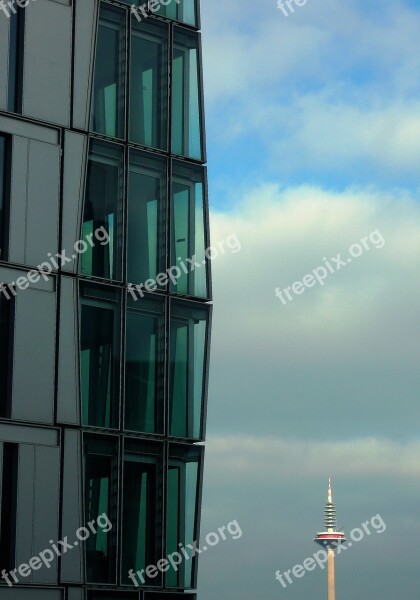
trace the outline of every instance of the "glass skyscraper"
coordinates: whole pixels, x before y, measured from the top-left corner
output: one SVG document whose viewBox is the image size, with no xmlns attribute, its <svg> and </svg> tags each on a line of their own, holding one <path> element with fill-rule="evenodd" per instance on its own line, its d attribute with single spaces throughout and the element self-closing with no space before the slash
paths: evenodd
<svg viewBox="0 0 420 600">
<path fill-rule="evenodd" d="M 190 556 L 174 567 L 166 558 L 198 541 L 201 497 L 211 315 L 211 275 L 207 252 L 209 238 L 199 0 L 152 0 L 148 3 L 119 0 L 20 0 L 0 7 L 0 366 L 0 598 L 6 600 L 174 600 L 196 598 L 197 558 Z"/>
</svg>

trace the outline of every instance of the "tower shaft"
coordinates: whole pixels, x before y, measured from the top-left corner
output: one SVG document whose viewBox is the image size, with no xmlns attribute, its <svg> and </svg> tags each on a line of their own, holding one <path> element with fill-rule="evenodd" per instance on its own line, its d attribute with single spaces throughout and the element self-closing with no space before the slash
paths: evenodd
<svg viewBox="0 0 420 600">
<path fill-rule="evenodd" d="M 328 600 L 335 600 L 335 557 L 333 549 L 328 549 L 328 564 L 327 569 L 328 567 Z"/>
</svg>

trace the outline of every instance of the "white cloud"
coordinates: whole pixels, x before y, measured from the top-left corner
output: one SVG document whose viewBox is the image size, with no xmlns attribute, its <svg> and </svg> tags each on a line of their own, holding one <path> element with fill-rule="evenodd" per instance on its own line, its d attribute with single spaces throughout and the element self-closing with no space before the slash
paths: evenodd
<svg viewBox="0 0 420 600">
<path fill-rule="evenodd" d="M 418 400 L 420 393 L 418 366 L 420 362 L 420 279 L 417 274 L 420 261 L 420 203 L 409 193 L 397 190 L 384 192 L 373 188 L 347 190 L 341 193 L 310 186 L 283 189 L 275 185 L 263 185 L 247 192 L 231 213 L 213 213 L 211 219 L 213 243 L 235 233 L 242 245 L 241 253 L 223 255 L 213 262 L 214 286 L 214 317 L 209 414 L 210 432 L 249 432 L 257 430 L 268 435 L 292 433 L 314 435 L 326 421 L 331 424 L 330 435 L 350 439 L 357 430 L 361 436 L 384 436 L 414 435 L 420 414 Z M 324 286 L 317 285 L 284 306 L 275 295 L 275 288 L 287 288 L 338 253 L 347 258 L 349 246 L 378 229 L 385 241 L 383 249 L 374 247 L 326 279 Z"/>
<path fill-rule="evenodd" d="M 375 2 L 375 10 L 370 10 L 363 0 L 350 3 L 338 0 L 312 1 L 286 20 L 276 8 L 274 0 L 268 0 L 259 12 L 255 12 L 254 4 L 245 0 L 238 11 L 238 0 L 228 0 L 226 4 L 226 18 L 221 19 L 219 7 L 210 2 L 204 9 L 204 35 L 206 92 L 211 138 L 222 146 L 251 137 L 264 146 L 268 164 L 261 165 L 273 174 L 278 167 L 283 175 L 310 173 L 314 177 L 340 172 L 348 178 L 357 173 L 358 180 L 365 181 L 380 177 L 401 181 L 397 176 L 409 175 L 415 177 L 419 170 L 420 142 L 420 79 L 418 75 L 420 71 L 420 12 L 401 3 Z"/>
</svg>

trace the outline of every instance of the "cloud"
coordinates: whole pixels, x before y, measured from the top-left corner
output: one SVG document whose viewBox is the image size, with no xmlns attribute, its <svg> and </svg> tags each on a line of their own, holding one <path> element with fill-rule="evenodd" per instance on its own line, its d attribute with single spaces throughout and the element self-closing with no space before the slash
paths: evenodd
<svg viewBox="0 0 420 600">
<path fill-rule="evenodd" d="M 419 416 L 418 401 L 420 390 L 418 377 L 420 326 L 418 316 L 420 293 L 418 266 L 420 262 L 420 205 L 413 194 L 397 190 L 384 191 L 373 188 L 351 188 L 341 193 L 309 185 L 290 188 L 268 184 L 233 195 L 231 213 L 213 213 L 211 218 L 214 243 L 235 233 L 243 246 L 241 252 L 220 257 L 213 262 L 215 306 L 209 412 L 209 431 L 227 433 L 260 431 L 269 434 L 321 435 L 325 423 L 329 423 L 328 436 L 339 437 L 416 435 Z M 284 306 L 275 295 L 275 288 L 289 287 L 331 257 L 349 257 L 349 247 L 378 229 L 386 245 L 373 247 L 329 277 L 323 285 L 314 286 Z"/>
<path fill-rule="evenodd" d="M 266 0 L 259 11 L 255 11 L 254 2 L 244 0 L 239 11 L 236 0 L 226 0 L 226 18 L 220 19 L 219 7 L 212 3 L 204 6 L 204 37 L 207 114 L 211 161 L 224 179 L 226 172 L 218 162 L 220 155 L 235 178 L 235 160 L 245 161 L 248 154 L 256 176 L 262 171 L 271 176 L 278 175 L 290 181 L 300 176 L 312 181 L 324 183 L 328 180 L 370 182 L 377 180 L 412 186 L 418 179 L 418 159 L 420 148 L 420 81 L 417 75 L 420 70 L 420 11 L 403 3 L 330 0 L 320 3 L 311 0 L 287 19 L 278 11 L 274 0 Z"/>
<path fill-rule="evenodd" d="M 224 479 L 234 484 L 240 481 L 267 482 L 271 480 L 284 482 L 288 480 L 296 481 L 298 479 L 325 482 L 328 475 L 339 474 L 340 480 L 357 477 L 359 481 L 368 477 L 405 479 L 420 478 L 420 439 L 409 442 L 397 442 L 388 439 L 368 438 L 334 442 L 276 437 L 240 436 L 219 436 L 208 439 L 206 468 L 208 477 Z"/>
</svg>

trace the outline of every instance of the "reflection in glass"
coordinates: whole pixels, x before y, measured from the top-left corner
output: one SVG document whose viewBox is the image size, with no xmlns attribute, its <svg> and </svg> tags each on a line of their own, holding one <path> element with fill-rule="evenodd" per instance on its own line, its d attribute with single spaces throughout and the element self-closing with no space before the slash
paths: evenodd
<svg viewBox="0 0 420 600">
<path fill-rule="evenodd" d="M 119 296 L 118 292 L 97 287 L 81 285 L 81 329 L 80 338 L 81 342 L 80 362 L 83 421 L 84 425 L 115 428 L 118 424 L 120 345 L 120 308 L 118 300 Z"/>
<path fill-rule="evenodd" d="M 87 581 L 91 583 L 115 583 L 115 567 L 117 507 L 118 477 L 117 444 L 114 439 L 101 436 L 86 436 L 85 441 L 85 524 L 93 521 L 97 522 L 99 516 L 106 515 L 101 520 L 103 527 L 97 527 L 97 534 L 89 536 L 85 542 L 86 546 Z M 113 526 L 107 532 L 108 526 L 106 516 Z"/>
<path fill-rule="evenodd" d="M 174 154 L 185 156 L 199 160 L 203 159 L 201 134 L 202 124 L 202 118 L 199 93 L 198 44 L 198 35 L 185 33 L 175 29 L 172 71 L 172 150 Z"/>
<path fill-rule="evenodd" d="M 87 242 L 87 250 L 81 256 L 81 273 L 85 275 L 101 277 L 109 279 L 121 279 L 122 213 L 123 175 L 123 153 L 119 146 L 103 142 L 93 141 L 90 149 L 82 228 L 82 240 L 92 239 L 92 244 Z M 99 243 L 93 234 L 102 227 L 109 237 L 109 243 Z M 103 233 L 100 240 L 104 238 Z"/>
<path fill-rule="evenodd" d="M 92 102 L 92 130 L 103 135 L 122 138 L 124 134 L 124 98 L 125 76 L 125 12 L 101 5 L 97 40 L 96 57 Z"/>
<path fill-rule="evenodd" d="M 155 148 L 166 149 L 167 107 L 166 103 L 167 93 L 166 85 L 167 63 L 167 28 L 148 23 L 147 27 L 136 23 L 133 17 L 133 24 L 131 40 L 130 108 L 130 140 L 136 143 Z"/>
<path fill-rule="evenodd" d="M 191 305 L 172 302 L 171 316 L 170 373 L 170 404 L 169 408 L 170 418 L 170 434 L 174 436 L 195 439 L 200 439 L 202 435 L 202 412 L 205 393 L 207 334 L 209 307 L 197 308 Z"/>
<path fill-rule="evenodd" d="M 161 433 L 163 425 L 163 398 L 164 392 L 162 383 L 164 375 L 164 302 L 159 300 L 153 301 L 144 299 L 137 303 L 129 298 L 128 303 L 126 330 L 125 415 L 125 429 L 142 432 L 153 433 Z"/>
<path fill-rule="evenodd" d="M 196 0 L 180 0 L 180 2 L 171 1 L 167 6 L 161 5 L 161 10 L 157 13 L 167 18 L 179 21 L 195 27 L 197 26 L 197 19 Z"/>
<path fill-rule="evenodd" d="M 202 449 L 197 447 L 189 448 L 170 444 L 169 457 L 167 491 L 167 529 L 166 533 L 167 553 L 177 552 L 180 543 L 185 546 L 194 542 L 197 538 L 198 491 L 200 463 Z M 166 582 L 167 587 L 182 587 L 189 588 L 194 586 L 194 567 L 195 559 L 188 561 L 183 561 L 176 572 L 172 567 L 167 571 Z"/>
<path fill-rule="evenodd" d="M 165 269 L 164 257 L 165 253 L 165 230 L 164 226 L 166 206 L 166 164 L 163 160 L 152 158 L 143 153 L 133 151 L 130 156 L 129 188 L 128 199 L 127 260 L 127 277 L 129 282 L 137 284 L 145 283 L 149 279 L 153 279 Z"/>
<path fill-rule="evenodd" d="M 207 215 L 204 194 L 204 170 L 200 167 L 187 166 L 178 162 L 174 162 L 173 173 L 172 200 L 171 265 L 183 263 L 189 267 L 181 270 L 181 274 L 177 281 L 176 285 L 171 284 L 171 291 L 198 297 L 207 298 L 209 294 L 208 285 L 208 264 L 205 254 L 207 246 Z M 185 260 L 188 258 L 193 260 L 192 264 Z"/>
<path fill-rule="evenodd" d="M 150 443 L 140 443 L 130 440 L 127 445 L 124 463 L 123 530 L 122 537 L 122 571 L 124 583 L 132 583 L 127 576 L 130 569 L 137 571 L 145 570 L 147 566 L 156 564 L 161 555 L 160 533 L 161 527 L 161 514 L 158 508 L 161 504 L 160 492 L 161 486 L 161 447 Z M 146 585 L 160 585 L 160 577 L 150 578 L 144 575 Z"/>
</svg>

